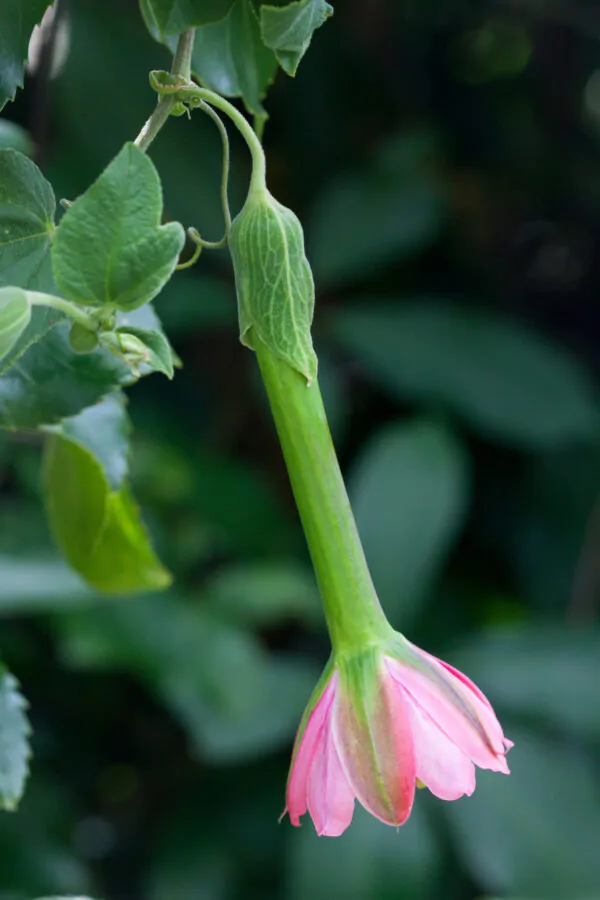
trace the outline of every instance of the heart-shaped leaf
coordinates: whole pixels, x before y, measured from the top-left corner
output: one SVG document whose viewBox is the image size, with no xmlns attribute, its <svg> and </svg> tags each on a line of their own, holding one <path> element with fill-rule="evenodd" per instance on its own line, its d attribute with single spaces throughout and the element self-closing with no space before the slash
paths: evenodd
<svg viewBox="0 0 600 900">
<path fill-rule="evenodd" d="M 161 289 L 173 272 L 185 240 L 184 228 L 178 223 L 160 224 L 162 212 L 162 196 L 159 176 L 151 160 L 133 144 L 127 144 L 88 190 L 71 205 L 57 229 L 52 250 L 54 276 L 60 289 L 68 299 L 89 306 L 105 306 L 123 310 L 135 309 L 153 298 Z"/>
</svg>

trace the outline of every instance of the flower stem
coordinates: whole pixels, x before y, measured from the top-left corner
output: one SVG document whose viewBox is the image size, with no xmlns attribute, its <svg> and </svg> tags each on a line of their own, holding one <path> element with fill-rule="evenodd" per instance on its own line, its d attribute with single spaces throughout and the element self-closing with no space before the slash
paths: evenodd
<svg viewBox="0 0 600 900">
<path fill-rule="evenodd" d="M 261 192 L 266 191 L 266 164 L 264 152 L 259 138 L 246 118 L 227 100 L 211 90 L 191 84 L 178 91 L 175 96 L 178 100 L 187 101 L 197 105 L 201 100 L 219 109 L 229 117 L 247 143 L 252 159 L 252 172 L 250 186 L 250 191 Z"/>
<path fill-rule="evenodd" d="M 27 291 L 27 296 L 30 304 L 34 306 L 43 306 L 55 309 L 66 314 L 71 319 L 77 322 L 91 331 L 96 331 L 97 327 L 97 322 L 92 318 L 77 304 L 50 294 L 34 291 Z"/>
<path fill-rule="evenodd" d="M 317 578 L 334 652 L 350 654 L 388 634 L 390 627 L 380 606 L 370 575 L 333 445 L 319 388 L 316 381 L 308 388 L 305 378 L 276 356 L 255 337 L 257 356 Z"/>
<path fill-rule="evenodd" d="M 134 142 L 141 150 L 146 151 L 168 119 L 176 102 L 175 96 L 171 94 L 165 94 L 159 98 L 155 110 L 146 122 Z M 189 81 L 191 77 L 191 60 L 195 35 L 195 29 L 190 29 L 179 36 L 171 70 L 172 75 L 180 75 Z"/>
</svg>

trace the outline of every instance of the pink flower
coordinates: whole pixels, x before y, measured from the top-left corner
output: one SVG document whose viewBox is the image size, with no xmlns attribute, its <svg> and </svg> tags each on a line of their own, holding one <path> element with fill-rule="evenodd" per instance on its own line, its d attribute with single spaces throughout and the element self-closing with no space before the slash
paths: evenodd
<svg viewBox="0 0 600 900">
<path fill-rule="evenodd" d="M 396 635 L 392 646 L 334 660 L 314 694 L 297 735 L 287 789 L 287 811 L 294 826 L 308 809 L 319 835 L 339 836 L 352 820 L 355 797 L 374 816 L 389 825 L 402 825 L 411 813 L 417 780 L 440 799 L 449 800 L 472 794 L 475 788 L 475 766 L 509 774 L 505 753 L 513 744 L 507 740 L 486 696 L 463 674 Z"/>
</svg>

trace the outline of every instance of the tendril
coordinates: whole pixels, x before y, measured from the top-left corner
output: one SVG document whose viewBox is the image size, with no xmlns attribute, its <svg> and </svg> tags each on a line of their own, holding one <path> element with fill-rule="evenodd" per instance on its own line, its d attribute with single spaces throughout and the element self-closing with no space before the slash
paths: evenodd
<svg viewBox="0 0 600 900">
<path fill-rule="evenodd" d="M 220 194 L 225 227 L 223 237 L 218 241 L 208 241 L 202 238 L 198 230 L 194 227 L 188 228 L 187 233 L 189 237 L 196 245 L 193 255 L 190 259 L 176 266 L 177 270 L 187 269 L 195 264 L 204 248 L 215 249 L 225 246 L 228 241 L 231 224 L 231 215 L 228 200 L 228 186 L 230 163 L 230 149 L 227 131 L 221 119 L 212 107 L 202 100 L 198 105 L 215 123 L 221 136 L 223 151 L 223 159 Z"/>
</svg>

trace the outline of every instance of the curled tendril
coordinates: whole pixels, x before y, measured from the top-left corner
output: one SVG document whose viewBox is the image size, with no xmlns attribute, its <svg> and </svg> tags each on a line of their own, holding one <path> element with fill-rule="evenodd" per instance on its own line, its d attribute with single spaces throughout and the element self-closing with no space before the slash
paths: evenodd
<svg viewBox="0 0 600 900">
<path fill-rule="evenodd" d="M 196 246 L 192 257 L 185 262 L 178 265 L 175 269 L 180 270 L 191 267 L 198 260 L 203 248 L 216 249 L 225 246 L 228 241 L 231 224 L 231 215 L 228 200 L 228 185 L 230 162 L 230 149 L 227 131 L 220 117 L 211 106 L 202 100 L 198 105 L 215 123 L 221 136 L 223 151 L 223 161 L 220 194 L 225 226 L 223 237 L 218 241 L 208 241 L 202 238 L 198 230 L 194 227 L 188 228 L 187 233 Z"/>
</svg>

